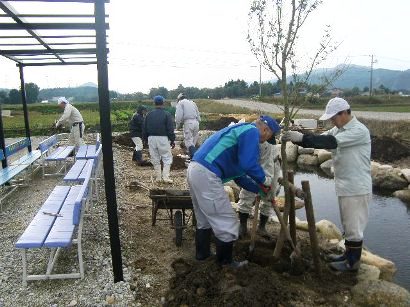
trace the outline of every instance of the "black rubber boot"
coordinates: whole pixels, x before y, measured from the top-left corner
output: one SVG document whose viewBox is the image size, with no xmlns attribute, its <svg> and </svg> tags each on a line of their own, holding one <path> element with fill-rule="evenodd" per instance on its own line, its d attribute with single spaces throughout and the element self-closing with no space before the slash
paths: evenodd
<svg viewBox="0 0 410 307">
<path fill-rule="evenodd" d="M 196 259 L 199 260 L 204 260 L 211 256 L 211 247 L 210 249 L 211 239 L 212 229 L 196 229 L 195 237 L 196 253 Z"/>
<path fill-rule="evenodd" d="M 137 158 L 137 154 L 138 156 L 137 151 L 133 150 L 135 151 L 132 153 L 132 161 L 138 161 Z"/>
<path fill-rule="evenodd" d="M 220 240 L 217 238 L 215 238 L 216 247 L 216 251 L 217 261 L 219 265 L 224 266 L 228 266 L 234 268 L 239 268 L 247 265 L 249 263 L 246 260 L 241 262 L 233 261 L 232 255 L 233 247 L 233 241 L 229 242 L 224 242 Z"/>
<path fill-rule="evenodd" d="M 250 214 L 246 213 L 239 212 L 238 215 L 239 215 L 240 223 L 239 234 L 239 238 L 242 239 L 246 237 L 247 235 L 247 222 Z"/>
<path fill-rule="evenodd" d="M 192 159 L 196 151 L 196 150 L 195 146 L 190 146 L 188 149 L 190 158 Z"/>
<path fill-rule="evenodd" d="M 136 161 L 139 166 L 152 166 L 152 164 L 148 161 L 143 160 L 142 155 L 142 151 L 134 151 L 134 153 L 133 160 Z"/>
<path fill-rule="evenodd" d="M 259 235 L 267 239 L 271 240 L 272 238 L 272 236 L 267 232 L 266 228 L 266 224 L 268 220 L 269 217 L 262 214 L 260 214 L 259 226 L 258 227 L 257 231 Z"/>
<path fill-rule="evenodd" d="M 362 250 L 362 242 L 364 241 L 356 241 L 358 242 L 351 241 L 347 241 L 346 239 L 345 244 L 346 248 L 345 257 L 346 259 L 342 261 L 334 262 L 330 263 L 329 265 L 332 269 L 343 272 L 357 272 L 360 266 L 360 262 Z"/>
</svg>

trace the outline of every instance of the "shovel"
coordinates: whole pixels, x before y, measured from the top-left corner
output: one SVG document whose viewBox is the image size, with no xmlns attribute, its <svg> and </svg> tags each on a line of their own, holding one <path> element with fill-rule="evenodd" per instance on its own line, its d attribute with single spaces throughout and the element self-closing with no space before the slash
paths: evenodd
<svg viewBox="0 0 410 307">
<path fill-rule="evenodd" d="M 255 242 L 257 226 L 258 219 L 259 213 L 260 198 L 258 195 L 255 200 L 255 204 L 254 215 L 251 233 L 251 239 L 249 247 L 249 255 L 252 256 L 254 251 L 255 246 Z"/>
</svg>

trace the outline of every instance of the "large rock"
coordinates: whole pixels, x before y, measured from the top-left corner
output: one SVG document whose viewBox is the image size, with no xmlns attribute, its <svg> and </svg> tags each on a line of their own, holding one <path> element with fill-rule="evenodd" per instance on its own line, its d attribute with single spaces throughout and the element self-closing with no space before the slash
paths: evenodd
<svg viewBox="0 0 410 307">
<path fill-rule="evenodd" d="M 296 145 L 290 142 L 287 142 L 286 145 L 286 151 L 287 161 L 290 162 L 294 162 L 297 160 L 298 154 L 298 145 Z"/>
<path fill-rule="evenodd" d="M 314 148 L 308 148 L 298 147 L 298 152 L 299 156 L 301 154 L 313 154 L 315 150 Z"/>
<path fill-rule="evenodd" d="M 409 182 L 410 182 L 410 169 L 402 169 L 401 171 L 404 178 Z"/>
<path fill-rule="evenodd" d="M 327 220 L 321 220 L 317 222 L 316 221 L 316 226 L 317 232 L 318 232 L 325 238 L 329 240 L 334 239 L 342 240 L 342 234 L 341 232 L 335 224 Z"/>
<path fill-rule="evenodd" d="M 361 263 L 359 270 L 357 274 L 357 278 L 358 282 L 362 282 L 368 280 L 379 280 L 380 274 L 380 269 L 375 266 L 371 265 L 366 265 L 368 264 Z"/>
<path fill-rule="evenodd" d="M 321 164 L 326 161 L 332 159 L 332 153 L 324 149 L 316 149 L 315 152 L 315 154 L 318 158 L 319 164 Z"/>
<path fill-rule="evenodd" d="M 333 160 L 331 159 L 320 164 L 320 168 L 330 177 L 334 177 L 334 173 Z"/>
<path fill-rule="evenodd" d="M 389 167 L 385 167 L 382 165 L 381 167 L 377 167 L 373 166 L 371 171 L 372 175 L 373 186 L 380 189 L 390 190 L 394 191 L 403 189 L 408 186 L 408 181 L 402 177 L 402 173 L 400 169 Z"/>
<path fill-rule="evenodd" d="M 362 250 L 361 262 L 369 265 L 373 265 L 379 268 L 380 270 L 380 279 L 386 280 L 388 281 L 392 281 L 394 275 L 397 270 L 396 266 L 395 265 L 392 261 L 385 259 L 370 252 L 366 250 Z"/>
<path fill-rule="evenodd" d="M 297 164 L 299 165 L 303 165 L 316 166 L 319 164 L 318 157 L 314 155 L 301 154 L 297 159 Z"/>
<path fill-rule="evenodd" d="M 393 195 L 394 196 L 398 198 L 404 202 L 409 203 L 410 205 L 410 190 L 408 189 L 404 189 L 406 190 L 399 190 L 394 192 Z"/>
<path fill-rule="evenodd" d="M 359 306 L 393 306 L 397 307 L 406 306 L 410 306 L 410 296 L 409 292 L 405 289 L 395 284 L 386 281 L 378 280 L 365 280 L 367 281 L 360 282 L 351 289 L 352 297 L 352 303 L 353 303 Z"/>
</svg>

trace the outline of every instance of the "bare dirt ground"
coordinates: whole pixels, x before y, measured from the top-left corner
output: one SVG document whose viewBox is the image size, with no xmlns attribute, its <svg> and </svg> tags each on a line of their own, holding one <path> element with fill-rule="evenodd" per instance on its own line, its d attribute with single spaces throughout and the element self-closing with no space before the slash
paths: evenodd
<svg viewBox="0 0 410 307">
<path fill-rule="evenodd" d="M 296 269 L 290 262 L 290 249 L 287 245 L 279 262 L 274 262 L 272 256 L 279 227 L 275 224 L 271 224 L 267 227 L 274 236 L 273 240 L 268 241 L 262 238 L 257 238 L 255 251 L 252 257 L 248 256 L 249 239 L 236 242 L 234 255 L 236 259 L 248 259 L 252 262 L 247 268 L 236 270 L 218 267 L 213 256 L 207 261 L 199 262 L 194 260 L 194 230 L 191 222 L 183 232 L 183 243 L 181 247 L 175 246 L 175 230 L 171 228 L 169 217 L 166 210 L 158 210 L 158 220 L 156 226 L 151 226 L 151 201 L 146 190 L 136 188 L 133 182 L 138 181 L 151 188 L 178 189 L 187 189 L 185 169 L 172 170 L 172 177 L 174 181 L 173 185 L 154 184 L 152 178 L 153 172 L 150 167 L 139 167 L 131 161 L 132 147 L 117 146 L 114 151 L 116 163 L 117 189 L 123 252 L 134 275 L 131 287 L 138 294 L 137 301 L 144 306 L 150 306 L 162 304 L 166 306 L 306 306 L 322 305 L 326 306 L 349 305 L 350 299 L 349 288 L 357 282 L 354 275 L 343 276 L 332 274 L 323 261 L 321 266 L 323 274 L 321 279 L 317 278 L 313 270 L 309 241 L 306 233 L 298 232 L 298 239 L 301 243 L 302 259 Z M 173 155 L 180 153 L 180 149 L 175 149 Z"/>
</svg>

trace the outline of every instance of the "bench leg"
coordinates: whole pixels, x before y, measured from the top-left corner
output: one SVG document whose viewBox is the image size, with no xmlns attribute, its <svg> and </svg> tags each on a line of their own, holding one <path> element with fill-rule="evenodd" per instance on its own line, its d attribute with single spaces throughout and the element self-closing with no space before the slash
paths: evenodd
<svg viewBox="0 0 410 307">
<path fill-rule="evenodd" d="M 82 240 L 82 235 L 83 219 L 82 219 L 79 225 L 77 241 L 78 257 L 80 274 L 80 278 L 83 279 L 84 277 L 84 270 L 82 252 L 82 243 L 81 238 Z"/>
<path fill-rule="evenodd" d="M 22 259 L 22 267 L 23 271 L 22 278 L 22 283 L 25 288 L 27 285 L 27 262 L 26 253 L 26 249 L 22 249 L 21 251 Z"/>
<path fill-rule="evenodd" d="M 50 252 L 49 260 L 47 266 L 46 275 L 50 275 L 53 269 L 55 263 L 57 259 L 60 249 L 56 248 L 52 248 Z"/>
</svg>

